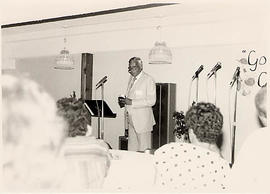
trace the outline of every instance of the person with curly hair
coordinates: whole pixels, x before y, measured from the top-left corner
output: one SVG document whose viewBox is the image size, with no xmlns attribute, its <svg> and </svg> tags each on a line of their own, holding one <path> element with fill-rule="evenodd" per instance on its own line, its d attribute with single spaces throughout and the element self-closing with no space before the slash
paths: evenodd
<svg viewBox="0 0 270 194">
<path fill-rule="evenodd" d="M 210 103 L 201 102 L 194 105 L 187 111 L 185 119 L 186 125 L 188 129 L 189 127 L 189 134 L 190 140 L 192 144 L 201 146 L 220 154 L 220 144 L 218 147 L 218 141 L 222 134 L 223 120 L 223 116 L 220 112 L 220 111 L 214 104 Z"/>
<path fill-rule="evenodd" d="M 222 133 L 223 121 L 223 117 L 218 108 L 210 103 L 200 102 L 195 104 L 186 112 L 185 123 L 189 133 L 190 143 L 175 142 L 164 145 L 154 152 L 154 163 L 156 170 L 156 180 L 155 182 L 157 189 L 161 190 L 183 192 L 223 192 L 227 190 L 226 182 L 226 178 L 229 171 L 229 163 L 221 157 L 219 148 L 217 144 L 219 138 Z"/>
<path fill-rule="evenodd" d="M 88 111 L 85 107 L 84 105 L 84 101 L 82 99 L 78 99 L 77 100 L 75 96 L 73 97 L 67 98 L 67 97 L 60 99 L 57 102 L 58 114 L 64 118 L 68 124 L 67 132 L 67 136 L 70 137 L 81 136 L 85 136 L 87 132 L 87 125 L 91 125 L 91 120 L 90 122 L 91 117 Z"/>
<path fill-rule="evenodd" d="M 79 189 L 73 191 L 88 191 L 94 189 L 98 189 L 102 188 L 104 181 L 110 166 L 111 155 L 109 151 L 109 145 L 104 141 L 93 136 L 92 135 L 92 127 L 90 126 L 91 120 L 90 122 L 91 116 L 84 104 L 83 99 L 77 99 L 75 95 L 69 98 L 63 98 L 57 101 L 58 114 L 63 117 L 68 124 L 67 131 L 67 137 L 62 148 L 62 152 L 67 162 L 69 169 L 75 173 L 74 177 L 69 177 L 71 183 L 75 177 L 79 182 Z"/>
</svg>

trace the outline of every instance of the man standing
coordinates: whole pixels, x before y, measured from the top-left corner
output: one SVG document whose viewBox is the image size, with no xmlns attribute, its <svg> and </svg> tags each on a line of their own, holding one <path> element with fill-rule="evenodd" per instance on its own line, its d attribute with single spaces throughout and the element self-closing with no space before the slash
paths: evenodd
<svg viewBox="0 0 270 194">
<path fill-rule="evenodd" d="M 147 149 L 151 149 L 151 132 L 155 123 L 152 107 L 156 101 L 156 89 L 155 82 L 152 77 L 143 71 L 143 65 L 142 60 L 138 57 L 132 57 L 129 61 L 128 71 L 131 75 L 129 80 L 125 98 L 118 102 L 120 106 L 124 104 L 126 108 L 129 131 L 128 146 L 128 150 L 135 151 L 143 151 Z"/>
</svg>

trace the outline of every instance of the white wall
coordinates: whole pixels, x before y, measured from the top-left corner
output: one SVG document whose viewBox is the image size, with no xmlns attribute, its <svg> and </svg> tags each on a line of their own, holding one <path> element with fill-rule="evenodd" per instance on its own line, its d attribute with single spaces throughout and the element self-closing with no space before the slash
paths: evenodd
<svg viewBox="0 0 270 194">
<path fill-rule="evenodd" d="M 31 58 L 19 59 L 16 62 L 16 72 L 24 74 L 30 78 L 38 82 L 42 86 L 43 86 L 46 91 L 50 93 L 55 100 L 60 99 L 64 97 L 70 97 L 70 96 L 74 90 L 78 98 L 81 94 L 81 71 L 80 66 L 81 62 L 81 58 L 80 54 L 72 55 L 75 65 L 78 67 L 71 71 L 59 70 L 54 69 L 55 61 L 56 56 L 42 57 Z"/>
</svg>

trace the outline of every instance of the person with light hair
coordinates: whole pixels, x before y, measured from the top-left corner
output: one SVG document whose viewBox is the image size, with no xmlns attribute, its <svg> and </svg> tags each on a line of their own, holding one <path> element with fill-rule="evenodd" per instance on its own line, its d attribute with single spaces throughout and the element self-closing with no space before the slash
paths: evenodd
<svg viewBox="0 0 270 194">
<path fill-rule="evenodd" d="M 258 118 L 262 127 L 266 127 L 267 125 L 267 88 L 268 87 L 264 86 L 258 92 L 255 97 L 255 104 L 257 111 Z"/>
<path fill-rule="evenodd" d="M 27 78 L 21 77 L 17 78 L 10 75 L 2 75 L 2 107 L 3 161 L 3 190 L 7 192 L 52 192 L 61 191 L 75 192 L 88 191 L 101 188 L 104 178 L 108 171 L 109 163 L 108 149 L 102 145 L 94 138 L 78 138 L 76 142 L 67 140 L 68 132 L 77 134 L 82 130 L 82 126 L 77 122 L 71 122 L 75 125 L 70 125 L 59 111 L 53 98 L 41 87 L 35 82 Z M 83 174 L 79 173 L 77 169 L 70 165 L 70 161 L 78 159 L 78 153 L 80 153 L 80 167 L 86 171 Z M 80 105 L 76 110 L 80 113 Z M 74 126 L 79 126 L 75 131 Z M 79 117 L 75 114 L 75 119 Z"/>
<path fill-rule="evenodd" d="M 129 59 L 128 68 L 128 72 L 130 75 L 125 97 L 118 102 L 121 107 L 125 107 L 125 119 L 128 124 L 128 150 L 133 151 L 139 151 L 141 152 L 152 148 L 152 140 L 151 131 L 153 131 L 153 127 L 156 123 L 154 117 L 152 106 L 154 106 L 156 102 L 156 85 L 154 79 L 148 74 L 143 71 L 143 63 L 140 57 L 133 57 Z"/>
<path fill-rule="evenodd" d="M 232 172 L 229 179 L 230 181 L 230 187 L 232 192 L 270 192 L 269 181 L 270 165 L 270 157 L 268 156 L 270 145 L 269 138 L 270 140 L 270 131 L 267 127 L 267 86 L 261 88 L 255 97 L 255 104 L 257 111 L 258 118 L 261 124 L 260 128 L 255 130 L 251 135 L 249 135 L 241 147 L 240 151 L 236 156 L 235 162 L 232 168 Z"/>
<path fill-rule="evenodd" d="M 2 75 L 2 120 L 3 154 L 3 180 L 4 190 L 9 191 L 22 191 L 26 192 L 58 190 L 63 177 L 64 170 L 61 159 L 57 158 L 64 136 L 65 123 L 62 118 L 57 115 L 56 106 L 54 100 L 37 84 L 29 79 L 23 78 L 17 78 L 10 75 Z"/>
</svg>

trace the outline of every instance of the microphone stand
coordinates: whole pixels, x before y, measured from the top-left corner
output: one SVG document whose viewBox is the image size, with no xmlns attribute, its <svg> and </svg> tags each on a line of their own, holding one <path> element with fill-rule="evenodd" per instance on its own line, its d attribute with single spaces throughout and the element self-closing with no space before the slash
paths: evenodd
<svg viewBox="0 0 270 194">
<path fill-rule="evenodd" d="M 104 140 L 104 84 L 107 80 L 107 76 L 105 77 L 106 79 L 102 78 L 105 79 L 101 82 L 103 83 L 98 83 L 96 88 L 97 90 L 100 86 L 101 88 L 101 111 L 99 107 L 98 108 L 98 104 L 97 102 L 98 112 L 98 139 L 100 139 Z M 112 148 L 108 142 L 104 141 L 107 145 L 109 149 L 113 149 Z M 100 120 L 100 111 L 101 113 L 101 123 Z"/>
<path fill-rule="evenodd" d="M 98 105 L 98 103 L 96 103 L 98 108 L 98 139 L 100 139 L 100 113 L 101 111 Z"/>
<path fill-rule="evenodd" d="M 98 139 L 104 139 L 104 83 L 107 81 L 103 81 L 96 89 L 99 87 L 101 87 L 101 111 L 100 109 L 99 107 L 98 114 Z M 101 112 L 101 117 L 100 115 Z"/>
<path fill-rule="evenodd" d="M 236 125 L 236 119 L 237 111 L 236 113 L 237 107 L 238 92 L 239 82 L 239 77 L 241 76 L 237 76 L 236 79 L 235 95 L 234 108 L 233 125 L 232 134 L 232 138 L 231 153 L 231 160 L 230 167 L 232 167 L 234 163 L 235 155 L 235 141 Z"/>
<path fill-rule="evenodd" d="M 199 87 L 199 75 L 197 72 L 195 77 L 196 81 L 196 103 L 198 103 Z"/>
<path fill-rule="evenodd" d="M 216 98 L 217 94 L 216 96 L 217 92 L 217 71 L 214 71 L 214 73 L 212 75 L 208 76 L 207 82 L 208 84 L 208 80 L 212 77 L 210 76 L 214 75 L 214 103 L 216 106 Z"/>
<path fill-rule="evenodd" d="M 203 70 L 203 66 L 202 64 L 192 77 L 192 79 L 191 84 L 195 78 L 196 80 L 197 78 L 196 83 L 196 104 L 198 101 L 199 87 L 199 75 L 202 70 Z"/>
<path fill-rule="evenodd" d="M 100 130 L 101 136 L 100 134 L 101 139 L 104 139 L 104 81 L 101 85 L 101 96 L 102 104 L 101 119 L 101 132 Z"/>
</svg>

